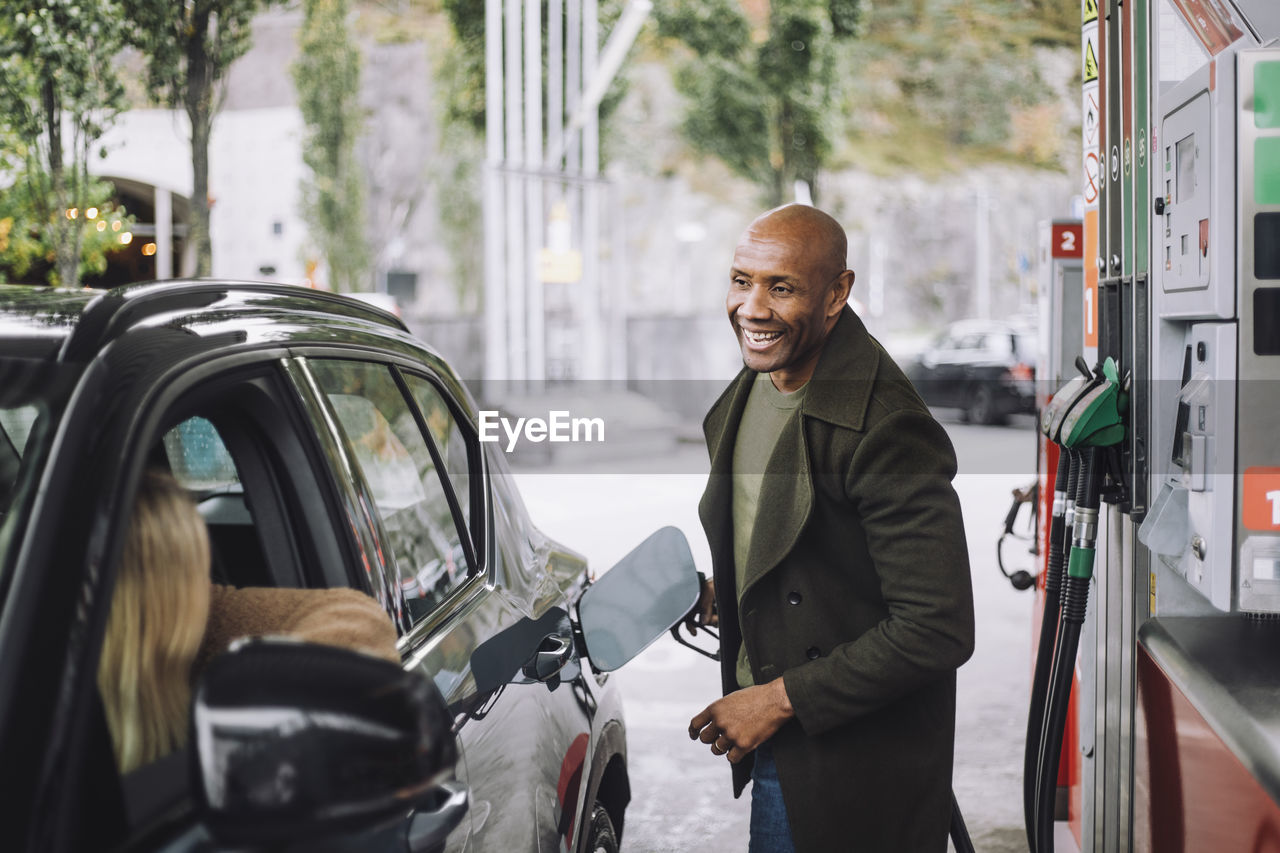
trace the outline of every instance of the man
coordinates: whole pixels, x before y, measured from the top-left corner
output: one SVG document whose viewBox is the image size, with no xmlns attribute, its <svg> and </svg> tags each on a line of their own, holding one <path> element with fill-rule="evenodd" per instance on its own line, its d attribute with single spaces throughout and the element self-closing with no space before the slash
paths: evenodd
<svg viewBox="0 0 1280 853">
<path fill-rule="evenodd" d="M 750 225 L 735 250 L 726 307 L 743 355 L 744 369 L 711 409 L 703 425 L 713 466 L 699 510 L 713 556 L 713 578 L 705 583 L 698 622 L 720 625 L 723 697 L 692 718 L 688 733 L 732 761 L 735 797 L 752 778 L 751 852 L 920 853 L 945 850 L 950 816 L 956 671 L 974 647 L 972 591 L 960 507 L 950 482 L 956 471 L 953 447 L 910 384 L 846 303 L 855 274 L 846 268 L 845 232 L 833 218 L 810 206 L 790 205 L 763 214 Z"/>
</svg>

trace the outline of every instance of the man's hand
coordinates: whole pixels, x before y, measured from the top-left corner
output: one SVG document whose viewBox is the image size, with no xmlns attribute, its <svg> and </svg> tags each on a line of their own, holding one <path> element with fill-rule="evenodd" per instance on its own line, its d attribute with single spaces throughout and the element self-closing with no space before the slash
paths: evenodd
<svg viewBox="0 0 1280 853">
<path fill-rule="evenodd" d="M 691 636 L 696 636 L 698 626 L 718 626 L 718 614 L 716 610 L 714 580 L 709 577 L 704 580 L 702 584 L 698 603 L 685 620 L 685 626 Z"/>
<path fill-rule="evenodd" d="M 710 745 L 714 755 L 727 755 L 730 762 L 736 763 L 774 734 L 794 713 L 783 682 L 780 677 L 767 684 L 738 690 L 714 702 L 691 720 L 688 731 L 691 738 Z"/>
</svg>

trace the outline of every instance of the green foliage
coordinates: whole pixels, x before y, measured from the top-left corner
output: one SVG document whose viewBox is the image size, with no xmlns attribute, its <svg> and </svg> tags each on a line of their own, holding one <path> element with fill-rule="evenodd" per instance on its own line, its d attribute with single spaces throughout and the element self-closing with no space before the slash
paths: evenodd
<svg viewBox="0 0 1280 853">
<path fill-rule="evenodd" d="M 837 92 L 836 57 L 842 43 L 858 33 L 862 10 L 861 0 L 771 0 L 767 20 L 752 22 L 734 0 L 678 0 L 654 7 L 660 36 L 684 43 L 692 53 L 677 71 L 676 86 L 689 102 L 682 127 L 686 138 L 697 151 L 719 158 L 735 172 L 761 186 L 769 205 L 782 203 L 796 180 L 804 180 L 816 191 L 818 173 L 831 155 L 831 114 Z"/>
<path fill-rule="evenodd" d="M 214 88 L 232 62 L 247 51 L 251 43 L 251 25 L 253 17 L 269 5 L 272 0 L 198 0 L 183 2 L 168 0 L 120 0 L 132 25 L 130 32 L 131 42 L 147 57 L 148 88 L 158 100 L 171 108 L 192 110 L 200 101 L 213 98 Z"/>
<path fill-rule="evenodd" d="M 446 124 L 464 126 L 482 138 L 485 127 L 485 4 L 476 0 L 444 0 L 444 10 L 452 26 L 452 40 L 441 46 L 441 58 L 437 65 L 437 76 L 443 84 L 443 113 Z"/>
<path fill-rule="evenodd" d="M 483 290 L 478 285 L 484 281 L 483 256 L 483 214 L 482 153 L 471 132 L 465 125 L 453 124 L 442 127 L 441 148 L 430 164 L 430 179 L 438 185 L 436 196 L 442 200 L 439 209 L 440 224 L 444 241 L 449 248 L 452 265 L 452 282 L 458 307 L 463 313 L 481 309 Z"/>
<path fill-rule="evenodd" d="M 688 48 L 676 62 L 676 83 L 687 104 L 681 128 L 693 149 L 718 159 L 763 190 L 767 204 L 779 203 L 789 196 L 794 179 L 804 179 L 814 188 L 821 170 L 853 165 L 881 172 L 908 169 L 928 173 L 998 158 L 1061 169 L 1063 147 L 1045 143 L 1069 135 L 1052 107 L 1056 95 L 1041 73 L 1043 48 L 1078 45 L 1079 4 L 1050 0 L 776 0 L 766 3 L 741 3 L 736 0 L 672 0 L 654 5 L 659 37 Z"/>
<path fill-rule="evenodd" d="M 89 177 L 88 166 L 95 144 L 123 107 L 123 90 L 112 66 L 124 42 L 125 24 L 117 0 L 49 0 L 37 4 L 0 0 L 0 130 L 10 143 L 3 167 L 17 180 L 4 195 L 12 213 L 7 213 L 6 251 L 29 269 L 32 264 L 24 259 L 52 251 L 53 277 L 69 286 L 77 285 L 84 260 L 85 233 L 64 212 L 70 209 L 80 210 L 93 205 L 101 186 Z"/>
<path fill-rule="evenodd" d="M 231 63 L 245 53 L 251 44 L 251 26 L 254 16 L 277 0 L 119 0 L 130 22 L 129 40 L 146 57 L 149 90 L 158 101 L 174 109 L 185 109 L 191 124 L 193 177 L 191 239 L 196 259 L 196 275 L 206 276 L 211 273 L 208 192 L 208 145 L 217 104 L 217 88 Z"/>
<path fill-rule="evenodd" d="M 1027 0 L 904 0 L 873 6 L 864 23 L 865 35 L 838 58 L 838 76 L 859 79 L 859 85 L 845 88 L 838 113 L 851 117 L 838 159 L 880 172 L 904 167 L 927 173 L 983 160 L 1007 159 L 1049 168 L 1061 168 L 1060 147 L 1045 141 L 1066 139 L 1069 129 L 1057 126 L 1052 88 L 1041 74 L 1043 48 L 1079 44 L 1079 4 Z"/>
<path fill-rule="evenodd" d="M 46 283 L 54 285 L 75 286 L 79 279 L 106 271 L 108 255 L 122 245 L 122 240 L 130 240 L 134 217 L 112 202 L 113 187 L 109 182 L 90 179 L 83 197 L 84 207 L 65 209 L 50 214 L 43 210 L 46 201 L 32 193 L 46 182 L 19 171 L 12 185 L 0 192 L 0 283 Z M 55 230 L 50 227 L 49 216 L 57 217 L 66 223 L 65 233 L 76 235 L 81 243 L 74 279 L 69 279 L 56 265 L 58 254 Z"/>
<path fill-rule="evenodd" d="M 338 291 L 360 290 L 369 281 L 369 251 L 364 235 L 363 191 L 362 172 L 355 156 L 355 143 L 362 130 L 364 116 L 359 104 L 360 55 L 347 25 L 347 0 L 304 0 L 304 22 L 299 36 L 301 53 L 291 70 L 307 131 L 302 157 L 312 173 L 303 183 L 303 216 L 328 268 L 329 286 Z"/>
</svg>

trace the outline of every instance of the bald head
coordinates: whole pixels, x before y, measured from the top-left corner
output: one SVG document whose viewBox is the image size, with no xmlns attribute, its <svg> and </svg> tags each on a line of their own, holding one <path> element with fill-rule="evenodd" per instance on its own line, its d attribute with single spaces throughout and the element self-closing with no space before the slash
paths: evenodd
<svg viewBox="0 0 1280 853">
<path fill-rule="evenodd" d="M 846 268 L 847 238 L 843 227 L 830 215 L 812 206 L 796 203 L 791 203 L 765 212 L 752 221 L 743 236 L 744 240 L 749 238 L 795 242 L 805 246 L 807 255 L 815 273 L 828 281 Z"/>
<path fill-rule="evenodd" d="M 754 371 L 771 374 L 775 386 L 786 393 L 804 385 L 813 372 L 826 337 L 836 325 L 854 281 L 854 273 L 844 267 L 847 243 L 844 231 L 832 217 L 810 206 L 793 204 L 767 211 L 749 225 L 735 248 L 726 307 L 742 349 L 744 364 Z"/>
</svg>

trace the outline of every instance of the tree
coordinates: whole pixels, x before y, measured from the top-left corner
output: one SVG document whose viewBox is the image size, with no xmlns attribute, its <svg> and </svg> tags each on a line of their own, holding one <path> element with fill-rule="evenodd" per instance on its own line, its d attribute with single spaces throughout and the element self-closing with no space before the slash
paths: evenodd
<svg viewBox="0 0 1280 853">
<path fill-rule="evenodd" d="M 676 85 L 689 102 L 682 128 L 686 139 L 699 151 L 717 157 L 737 173 L 761 186 L 769 204 L 781 204 L 797 179 L 807 182 L 816 196 L 818 172 L 831 153 L 829 117 L 833 110 L 835 81 L 835 51 L 837 43 L 856 35 L 861 13 L 861 0 L 771 0 L 767 20 L 752 22 L 736 0 L 677 0 L 654 7 L 660 35 L 684 43 L 693 55 L 677 70 Z"/>
<path fill-rule="evenodd" d="M 304 0 L 304 20 L 300 35 L 301 55 L 291 69 L 307 131 L 302 157 L 312 173 L 303 183 L 303 216 L 324 258 L 331 288 L 341 291 L 357 290 L 367 280 L 369 252 L 364 235 L 363 192 L 360 166 L 355 157 L 355 143 L 364 121 L 359 102 L 360 56 L 347 27 L 348 0 Z"/>
<path fill-rule="evenodd" d="M 66 225 L 56 231 L 50 227 L 49 200 L 41 194 L 48 183 L 47 177 L 33 178 L 20 169 L 12 175 L 14 182 L 0 197 L 0 282 L 34 283 L 44 281 L 57 285 L 74 286 L 85 277 L 100 274 L 106 271 L 109 253 L 132 241 L 133 217 L 110 201 L 115 188 L 108 182 L 90 178 L 84 189 L 82 207 L 63 209 L 52 213 Z M 74 270 L 58 269 L 59 252 L 56 240 L 69 236 L 79 242 Z"/>
<path fill-rule="evenodd" d="M 80 212 L 102 202 L 103 187 L 89 177 L 88 167 L 95 144 L 123 106 L 123 88 L 112 66 L 124 43 L 124 22 L 117 0 L 48 0 L 38 5 L 10 0 L 0 0 L 0 122 L 14 143 L 4 169 L 17 180 L 7 193 L 6 206 L 12 209 L 4 235 L 5 247 L 42 247 L 53 254 L 53 281 L 66 286 L 78 285 L 87 225 Z"/>
<path fill-rule="evenodd" d="M 251 43 L 251 23 L 255 15 L 276 0 L 119 0 L 130 22 L 130 41 L 146 56 L 149 89 L 172 109 L 184 109 L 190 121 L 193 175 L 191 241 L 195 254 L 197 276 L 208 276 L 211 272 L 211 251 L 209 226 L 208 151 L 213 121 L 218 108 L 219 85 L 231 63 L 247 51 Z"/>
</svg>

